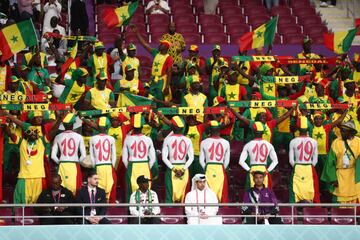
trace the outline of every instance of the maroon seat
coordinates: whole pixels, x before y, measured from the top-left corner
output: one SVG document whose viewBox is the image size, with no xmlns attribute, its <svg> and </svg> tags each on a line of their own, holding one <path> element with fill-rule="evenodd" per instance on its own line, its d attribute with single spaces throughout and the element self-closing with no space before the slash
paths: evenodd
<svg viewBox="0 0 360 240">
<path fill-rule="evenodd" d="M 228 38 L 226 34 L 222 33 L 207 33 L 209 34 L 204 34 L 204 43 L 209 44 L 227 44 L 228 42 Z"/>
<path fill-rule="evenodd" d="M 168 15 L 164 14 L 150 14 L 152 15 L 148 15 L 148 20 L 150 24 L 155 24 L 159 23 L 159 24 L 163 23 L 167 23 L 168 24 L 170 19 Z"/>
<path fill-rule="evenodd" d="M 179 7 L 171 8 L 173 16 L 174 15 L 183 15 L 192 14 L 193 12 L 192 7 L 188 5 L 183 6 Z"/>
<path fill-rule="evenodd" d="M 237 44 L 239 43 L 239 39 L 244 35 L 240 33 L 238 34 L 231 34 L 230 37 L 230 43 L 233 44 Z"/>
<path fill-rule="evenodd" d="M 250 31 L 250 29 L 249 25 L 240 23 L 241 24 L 236 23 L 234 24 L 227 24 L 226 27 L 226 32 L 231 35 L 236 34 L 242 34 L 246 33 Z"/>
<path fill-rule="evenodd" d="M 210 26 L 202 25 L 201 28 L 201 32 L 206 34 L 211 33 L 224 33 L 224 28 L 222 24 L 214 24 Z"/>
<path fill-rule="evenodd" d="M 216 15 L 199 14 L 198 19 L 199 24 L 204 25 L 208 25 L 210 28 L 212 24 L 220 23 L 221 21 L 220 16 Z"/>
<path fill-rule="evenodd" d="M 294 8 L 293 13 L 293 15 L 298 16 L 315 15 L 317 15 L 316 9 L 312 7 L 303 7 L 301 8 Z"/>
<path fill-rule="evenodd" d="M 39 223 L 38 217 L 37 219 L 35 216 L 35 212 L 34 214 L 33 208 L 26 207 L 24 210 L 24 215 L 25 217 L 23 221 L 22 214 L 22 208 L 16 208 L 14 209 L 15 217 L 15 225 L 38 225 Z"/>
<path fill-rule="evenodd" d="M 322 208 L 316 207 L 315 208 L 311 207 L 304 207 L 303 210 L 303 215 L 309 217 L 303 217 L 303 223 L 306 224 L 317 224 L 315 225 L 322 224 L 329 224 L 327 214 L 328 216 L 328 211 L 326 208 Z M 316 217 L 317 216 L 319 217 Z"/>
<path fill-rule="evenodd" d="M 231 6 L 238 6 L 238 0 L 229 0 L 225 1 L 219 1 L 218 7 L 219 6 L 221 8 Z"/>
<path fill-rule="evenodd" d="M 249 16 L 248 19 L 250 25 L 259 25 L 257 24 L 261 25 L 267 22 L 270 18 L 268 16 L 264 15 L 256 16 L 257 15 L 253 16 Z"/>
<path fill-rule="evenodd" d="M 283 42 L 287 44 L 302 44 L 304 36 L 305 35 L 299 34 L 290 34 L 288 35 L 284 35 L 283 38 Z"/>
<path fill-rule="evenodd" d="M 323 34 L 317 34 L 313 35 L 310 35 L 310 37 L 313 41 L 314 45 L 315 44 L 321 45 L 324 44 L 324 39 Z"/>
<path fill-rule="evenodd" d="M 292 214 L 295 215 L 299 214 L 297 212 L 297 210 L 295 206 L 292 211 L 291 207 L 280 207 L 279 214 L 277 215 L 281 217 L 284 224 L 297 224 L 298 220 L 297 221 L 297 217 L 294 217 L 292 220 Z M 293 210 L 293 214 L 292 212 Z"/>
<path fill-rule="evenodd" d="M 278 26 L 280 25 L 284 25 L 291 26 L 296 24 L 296 18 L 292 16 L 280 16 L 278 20 Z"/>
<path fill-rule="evenodd" d="M 176 16 L 178 15 L 174 16 L 174 21 L 177 26 L 184 24 L 189 24 L 196 23 L 195 18 L 193 15 L 189 15 L 185 17 L 181 16 Z"/>
<path fill-rule="evenodd" d="M 107 211 L 108 219 L 114 224 L 127 224 L 128 222 L 128 218 L 127 216 L 129 215 L 128 208 L 122 207 L 109 207 Z M 119 216 L 116 216 L 117 215 Z"/>
<path fill-rule="evenodd" d="M 173 217 L 170 215 L 184 215 L 184 208 L 182 207 L 162 207 L 161 210 L 161 215 L 169 215 L 160 218 L 162 224 L 185 224 L 185 220 L 184 217 L 177 217 L 173 216 Z"/>
<path fill-rule="evenodd" d="M 310 1 L 308 0 L 291 0 L 290 2 L 290 6 L 293 8 L 297 8 L 306 6 L 310 6 Z"/>
<path fill-rule="evenodd" d="M 246 18 L 242 15 L 235 15 L 237 16 L 231 15 L 224 15 L 223 18 L 224 24 L 235 24 L 246 23 Z"/>
<path fill-rule="evenodd" d="M 11 225 L 13 223 L 13 219 L 9 218 L 3 218 L 6 217 L 11 217 L 12 215 L 12 208 L 8 208 L 2 207 L 0 209 L 0 221 L 4 223 L 0 225 Z"/>
<path fill-rule="evenodd" d="M 158 25 L 154 24 L 152 25 L 151 25 L 149 29 L 149 33 L 154 34 L 163 34 L 168 33 L 168 25 L 160 25 L 162 24 Z"/>
<path fill-rule="evenodd" d="M 226 7 L 222 7 L 220 8 L 221 12 L 221 13 L 223 16 L 227 15 L 231 15 L 235 16 L 238 15 L 242 15 L 242 9 L 236 6 L 228 6 Z"/>
<path fill-rule="evenodd" d="M 285 6 L 276 6 L 271 9 L 271 14 L 272 16 L 281 15 L 291 15 L 291 11 L 289 7 Z"/>
<path fill-rule="evenodd" d="M 281 186 L 282 188 L 280 189 L 279 190 L 275 184 L 273 184 L 273 188 L 277 188 L 272 190 L 274 191 L 276 198 L 277 198 L 279 202 L 284 203 L 288 203 L 289 201 L 289 191 L 287 186 L 285 187 L 286 186 Z"/>
<path fill-rule="evenodd" d="M 237 164 L 232 166 L 230 170 L 229 171 L 229 182 L 237 186 L 245 186 L 246 176 L 247 173 L 246 173 L 244 169 L 240 168 L 239 164 L 238 166 L 238 161 L 236 161 Z"/>
<path fill-rule="evenodd" d="M 279 34 L 275 34 L 274 40 L 274 44 L 281 44 L 282 42 L 281 43 L 281 38 Z"/>
<path fill-rule="evenodd" d="M 184 39 L 185 37 L 185 42 L 188 44 L 200 44 L 201 42 L 201 35 L 196 33 L 189 34 L 191 33 L 185 33 L 187 34 L 183 34 Z"/>
<path fill-rule="evenodd" d="M 179 8 L 191 7 L 190 4 L 191 3 L 187 0 L 179 0 L 175 1 L 168 1 L 171 8 L 171 12 L 172 11 Z"/>
<path fill-rule="evenodd" d="M 262 5 L 262 0 L 241 0 L 240 2 L 242 6 L 255 5 Z"/>
<path fill-rule="evenodd" d="M 145 67 L 141 67 L 141 80 L 149 80 L 151 76 L 151 64 L 149 67 L 143 66 Z"/>
<path fill-rule="evenodd" d="M 203 1 L 192 1 L 192 5 L 195 9 L 196 13 L 204 13 L 204 6 Z"/>
<path fill-rule="evenodd" d="M 160 40 L 164 33 L 153 33 L 155 34 L 151 34 L 151 43 L 158 44 Z"/>
<path fill-rule="evenodd" d="M 139 25 L 140 24 L 144 24 L 144 15 L 134 15 L 131 19 L 131 23 L 133 24 L 137 24 L 138 27 Z"/>
<path fill-rule="evenodd" d="M 241 224 L 242 222 L 241 213 L 241 209 L 238 207 L 221 207 L 223 208 L 219 208 L 218 215 L 224 215 L 226 216 L 222 216 L 222 218 L 223 224 Z M 227 217 L 226 215 L 233 215 L 235 216 Z"/>
<path fill-rule="evenodd" d="M 132 33 L 133 34 L 126 34 L 125 38 L 125 42 L 128 43 L 132 43 L 136 44 L 140 42 L 139 41 L 136 36 L 136 35 Z M 147 34 L 141 34 L 142 36 L 145 40 L 146 41 L 148 42 L 149 41 L 148 36 Z"/>
<path fill-rule="evenodd" d="M 198 26 L 194 23 L 190 24 L 184 24 L 176 26 L 176 28 L 177 32 L 182 33 L 198 33 Z"/>
<path fill-rule="evenodd" d="M 314 15 L 304 15 L 302 16 L 298 16 L 298 23 L 301 24 L 305 25 L 308 24 L 321 24 L 322 22 L 322 20 L 320 16 Z"/>
<path fill-rule="evenodd" d="M 303 33 L 301 32 L 302 30 L 300 26 L 296 25 L 291 25 L 293 26 L 280 27 L 282 28 L 278 27 L 278 31 L 279 33 L 284 35 L 293 34 L 299 34 Z"/>
<path fill-rule="evenodd" d="M 267 11 L 265 7 L 253 6 L 249 6 L 244 8 L 244 15 L 251 17 L 256 16 L 264 16 L 268 15 Z"/>
<path fill-rule="evenodd" d="M 344 225 L 354 225 L 355 223 L 355 217 L 354 219 L 355 213 L 355 209 L 351 208 L 331 208 L 331 224 Z"/>
<path fill-rule="evenodd" d="M 322 34 L 328 32 L 328 31 L 327 27 L 321 24 L 317 25 L 312 26 L 314 27 L 308 27 L 304 28 L 304 32 L 309 35 L 316 34 Z"/>
</svg>

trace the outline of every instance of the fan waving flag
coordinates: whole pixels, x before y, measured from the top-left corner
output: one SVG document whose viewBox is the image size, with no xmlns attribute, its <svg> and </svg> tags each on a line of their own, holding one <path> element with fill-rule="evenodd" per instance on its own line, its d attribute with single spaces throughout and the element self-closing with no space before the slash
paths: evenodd
<svg viewBox="0 0 360 240">
<path fill-rule="evenodd" d="M 138 4 L 138 0 L 136 1 L 131 3 L 131 4 L 117 8 L 108 8 L 104 10 L 103 19 L 103 20 L 109 29 L 110 28 L 119 27 L 123 25 L 128 25 L 130 20 L 132 16 L 135 12 L 137 8 Z"/>
<path fill-rule="evenodd" d="M 68 71 L 72 71 L 74 70 L 80 66 L 80 59 L 81 58 L 77 57 L 78 47 L 78 42 L 76 42 L 72 49 L 70 53 L 70 55 L 63 65 L 61 67 L 61 74 L 63 79 L 65 75 Z"/>
<path fill-rule="evenodd" d="M 242 51 L 249 50 L 265 46 L 269 46 L 273 44 L 274 38 L 275 36 L 275 32 L 278 20 L 278 17 L 274 17 L 266 23 L 257 28 L 252 32 L 249 32 L 245 34 L 239 39 L 240 49 Z"/>
<path fill-rule="evenodd" d="M 342 54 L 346 52 L 350 49 L 352 43 L 357 33 L 358 30 L 359 29 L 355 28 L 345 32 L 325 33 L 324 34 L 324 45 L 329 49 L 338 54 Z"/>
<path fill-rule="evenodd" d="M 4 28 L 0 31 L 0 49 L 2 56 L 1 60 L 3 61 L 9 59 L 15 54 L 21 51 L 27 47 L 31 47 L 37 45 L 37 37 L 34 26 L 31 20 L 27 20 L 14 24 L 13 24 Z"/>
</svg>

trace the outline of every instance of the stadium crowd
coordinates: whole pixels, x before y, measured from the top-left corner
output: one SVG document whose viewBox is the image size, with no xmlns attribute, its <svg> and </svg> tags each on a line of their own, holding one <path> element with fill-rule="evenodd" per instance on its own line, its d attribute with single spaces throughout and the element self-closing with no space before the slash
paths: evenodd
<svg viewBox="0 0 360 240">
<path fill-rule="evenodd" d="M 42 29 L 35 29 L 42 34 L 38 45 L 13 58 L 1 62 L 0 70 L 1 104 L 5 106 L 1 112 L 3 137 L 3 172 L 4 184 L 16 181 L 13 203 L 60 202 L 89 202 L 129 202 L 133 203 L 158 202 L 156 186 L 165 183 L 165 202 L 229 202 L 229 187 L 233 178 L 229 178 L 229 167 L 239 164 L 246 173 L 244 202 L 278 202 L 273 192 L 272 172 L 284 168 L 284 161 L 277 156 L 285 156 L 292 169 L 288 187 L 290 203 L 319 203 L 323 193 L 330 192 L 335 203 L 358 203 L 360 199 L 360 112 L 359 108 L 360 56 L 339 55 L 335 64 L 282 64 L 279 60 L 257 61 L 241 58 L 224 58 L 220 44 L 213 46 L 210 59 L 200 56 L 198 45 L 187 45 L 173 22 L 169 22 L 169 31 L 161 38 L 157 48 L 152 48 L 139 32 L 136 24 L 124 27 L 109 52 L 101 41 L 83 38 L 69 39 L 56 37 L 67 33 L 60 24 L 62 4 L 57 0 L 50 0 L 39 10 L 40 2 L 32 1 L 32 6 L 26 7 L 24 1 L 17 0 L 17 6 L 12 5 L 2 23 L 3 28 L 15 22 L 32 18 L 36 22 L 44 12 Z M 128 33 L 135 34 L 142 47 L 153 57 L 151 76 L 147 82 L 142 80 L 141 62 L 137 56 L 137 45 L 123 40 Z M 59 108 L 41 110 L 22 110 L 11 108 L 11 104 L 25 104 L 24 96 L 33 96 L 25 103 L 35 103 L 40 97 L 46 103 Z M 87 35 L 87 12 L 72 16 L 71 28 L 80 35 Z M 323 59 L 312 50 L 312 39 L 306 36 L 303 41 L 303 51 L 293 57 L 299 59 Z M 88 223 L 108 223 L 108 219 L 95 217 L 105 210 L 89 208 L 86 212 Z M 216 214 L 217 209 L 187 209 L 186 214 L 199 214 L 201 220 Z M 278 105 L 267 107 L 236 105 L 240 101 L 275 101 Z M 155 0 L 145 10 L 149 13 L 167 14 L 170 10 L 168 6 L 158 6 Z M 157 208 L 143 209 L 131 208 L 129 213 L 136 215 L 160 214 Z M 298 77 L 295 83 L 277 82 L 278 76 Z M 261 47 L 255 50 L 257 56 L 271 55 L 271 45 L 266 53 Z M 68 210 L 62 208 L 48 209 L 52 214 Z M 193 114 L 188 111 L 205 108 L 210 110 Z M 73 8 L 82 8 L 83 1 L 75 1 Z M 249 56 L 246 51 L 239 51 L 233 56 Z M 273 214 L 276 208 L 262 210 Z M 180 113 L 180 107 L 186 108 L 187 114 Z M 230 151 L 235 144 L 240 152 Z M 253 209 L 246 208 L 243 212 L 254 213 Z M 55 66 L 55 71 L 49 71 L 50 65 Z M 8 100 L 5 95 L 16 95 Z M 120 197 L 119 188 L 126 197 Z M 181 55 L 188 50 L 187 58 Z"/>
</svg>

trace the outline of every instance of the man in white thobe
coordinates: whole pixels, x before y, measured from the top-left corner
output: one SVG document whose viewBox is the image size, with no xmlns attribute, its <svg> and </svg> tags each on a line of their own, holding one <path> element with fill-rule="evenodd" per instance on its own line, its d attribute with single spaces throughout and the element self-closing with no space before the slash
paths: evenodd
<svg viewBox="0 0 360 240">
<path fill-rule="evenodd" d="M 190 192 L 186 194 L 185 203 L 187 204 L 189 203 L 194 204 L 198 204 L 219 203 L 216 195 L 209 187 L 206 181 L 206 176 L 203 174 L 196 174 L 192 180 L 192 188 Z M 218 211 L 218 206 L 207 206 L 201 205 L 203 206 L 185 206 L 185 213 L 187 216 L 188 221 L 186 222 L 189 224 L 205 224 L 207 225 L 222 224 L 222 217 L 216 216 Z"/>
</svg>

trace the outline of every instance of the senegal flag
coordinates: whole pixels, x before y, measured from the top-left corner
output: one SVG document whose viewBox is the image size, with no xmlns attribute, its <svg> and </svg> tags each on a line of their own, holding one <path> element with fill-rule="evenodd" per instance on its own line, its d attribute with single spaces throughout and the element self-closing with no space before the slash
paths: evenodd
<svg viewBox="0 0 360 240">
<path fill-rule="evenodd" d="M 103 20 L 106 24 L 108 28 L 120 27 L 120 26 L 124 25 L 128 25 L 129 21 L 136 10 L 138 5 L 138 0 L 136 1 L 131 3 L 131 4 L 117 8 L 108 8 L 104 10 Z"/>
<path fill-rule="evenodd" d="M 355 28 L 345 32 L 325 33 L 324 34 L 324 45 L 329 49 L 338 54 L 342 54 L 346 52 L 350 49 L 352 43 L 357 33 L 358 30 L 359 29 Z"/>
<path fill-rule="evenodd" d="M 34 26 L 31 20 L 28 20 L 13 24 L 4 28 L 0 32 L 0 49 L 2 56 L 1 60 L 3 61 L 8 59 L 17 53 L 21 51 L 27 47 L 35 46 L 37 43 L 37 36 L 35 31 Z"/>
<path fill-rule="evenodd" d="M 121 107 L 136 106 L 144 106 L 151 105 L 153 101 L 151 99 L 141 96 L 140 96 L 125 92 L 126 93 L 120 93 L 118 100 L 117 107 Z"/>
<path fill-rule="evenodd" d="M 80 58 L 76 57 L 77 56 L 78 48 L 78 42 L 76 42 L 70 53 L 70 55 L 69 57 L 61 67 L 61 70 L 62 78 L 65 76 L 66 72 L 75 70 L 77 68 L 80 66 Z"/>
<path fill-rule="evenodd" d="M 249 50 L 265 46 L 269 46 L 273 44 L 274 36 L 275 38 L 275 32 L 278 20 L 278 17 L 273 17 L 271 20 L 255 29 L 253 32 L 249 32 L 243 35 L 239 40 L 240 50 L 242 51 Z"/>
</svg>

